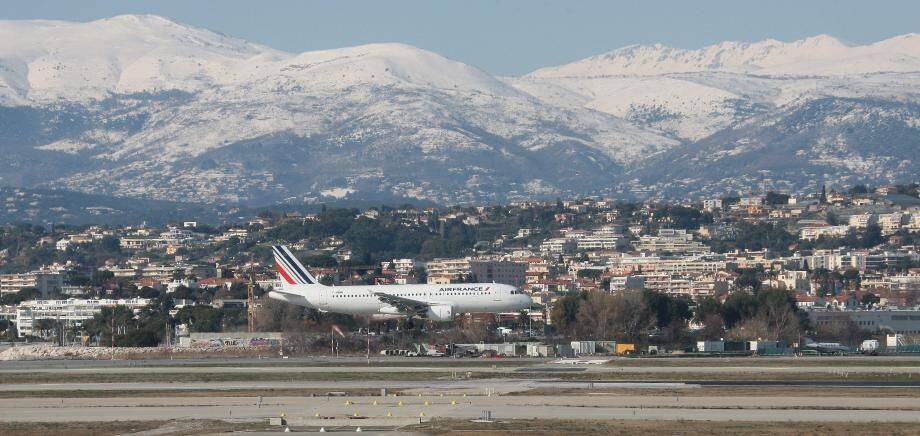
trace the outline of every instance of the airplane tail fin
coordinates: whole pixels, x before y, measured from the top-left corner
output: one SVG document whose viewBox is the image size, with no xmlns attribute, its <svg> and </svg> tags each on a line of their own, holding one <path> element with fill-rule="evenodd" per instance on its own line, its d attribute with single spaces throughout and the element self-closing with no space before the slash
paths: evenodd
<svg viewBox="0 0 920 436">
<path fill-rule="evenodd" d="M 306 269 L 286 246 L 280 245 L 273 245 L 273 250 L 274 258 L 278 272 L 281 277 L 286 284 L 297 285 L 321 285 L 319 281 Z"/>
</svg>

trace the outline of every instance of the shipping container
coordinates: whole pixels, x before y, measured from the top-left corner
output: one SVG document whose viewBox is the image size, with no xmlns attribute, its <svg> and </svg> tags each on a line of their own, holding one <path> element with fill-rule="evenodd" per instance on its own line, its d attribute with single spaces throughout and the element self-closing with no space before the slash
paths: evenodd
<svg viewBox="0 0 920 436">
<path fill-rule="evenodd" d="M 725 343 L 722 341 L 698 341 L 697 346 L 697 352 L 716 353 L 720 353 L 725 351 Z"/>
<path fill-rule="evenodd" d="M 570 345 L 576 354 L 577 355 L 594 355 L 596 347 L 595 341 L 572 341 Z"/>
<path fill-rule="evenodd" d="M 600 354 L 604 354 L 611 355 L 616 354 L 616 341 L 596 341 L 595 345 L 596 347 L 596 353 Z"/>
<path fill-rule="evenodd" d="M 724 352 L 742 352 L 749 351 L 748 345 L 749 346 L 748 342 L 744 341 L 724 341 Z"/>
</svg>

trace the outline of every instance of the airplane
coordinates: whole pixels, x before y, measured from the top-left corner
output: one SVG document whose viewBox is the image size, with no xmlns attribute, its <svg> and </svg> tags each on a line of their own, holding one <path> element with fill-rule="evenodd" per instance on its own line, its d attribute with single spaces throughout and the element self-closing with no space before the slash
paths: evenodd
<svg viewBox="0 0 920 436">
<path fill-rule="evenodd" d="M 812 349 L 823 355 L 845 355 L 850 352 L 850 348 L 846 346 L 836 342 L 832 343 L 826 342 L 808 342 L 805 347 L 809 349 Z"/>
<path fill-rule="evenodd" d="M 274 259 L 282 287 L 269 291 L 269 298 L 321 311 L 361 316 L 376 320 L 407 318 L 410 323 L 413 318 L 423 318 L 437 322 L 453 321 L 455 314 L 517 312 L 531 307 L 532 299 L 526 293 L 511 285 L 491 283 L 469 283 L 438 285 L 421 284 L 397 285 L 326 286 L 321 284 L 299 261 L 286 246 L 276 244 L 273 248 Z"/>
</svg>

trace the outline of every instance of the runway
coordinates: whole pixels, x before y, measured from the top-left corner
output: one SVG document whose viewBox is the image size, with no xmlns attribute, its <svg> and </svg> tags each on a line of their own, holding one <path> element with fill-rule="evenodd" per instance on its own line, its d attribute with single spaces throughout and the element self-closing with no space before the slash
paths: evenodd
<svg viewBox="0 0 920 436">
<path fill-rule="evenodd" d="M 282 374 L 307 373 L 405 373 L 464 373 L 468 372 L 497 374 L 530 373 L 537 377 L 542 373 L 558 373 L 574 372 L 594 374 L 620 373 L 625 374 L 785 374 L 793 373 L 806 374 L 868 374 L 872 373 L 889 374 L 920 374 L 920 365 L 889 366 L 881 365 L 849 365 L 845 364 L 831 365 L 755 365 L 735 366 L 731 365 L 643 366 L 620 366 L 615 362 L 599 365 L 567 365 L 547 363 L 523 366 L 507 363 L 500 366 L 474 365 L 456 365 L 455 361 L 446 360 L 449 365 L 427 364 L 392 366 L 380 362 L 366 365 L 330 366 L 291 365 L 279 366 L 200 366 L 180 365 L 158 366 L 84 366 L 73 364 L 57 367 L 36 367 L 0 365 L 0 375 L 22 373 L 67 374 L 207 374 L 218 372 L 226 374 L 241 373 Z"/>
<path fill-rule="evenodd" d="M 370 362 L 352 358 L 338 360 L 224 359 L 185 361 L 108 361 L 0 362 L 0 422 L 65 422 L 156 421 L 213 419 L 237 422 L 265 422 L 284 413 L 290 423 L 308 428 L 317 423 L 368 423 L 393 428 L 422 419 L 442 418 L 472 420 L 487 414 L 496 419 L 513 420 L 551 419 L 598 420 L 818 422 L 920 422 L 920 385 L 920 360 L 823 359 L 803 362 L 795 359 L 664 359 L 649 361 L 620 359 L 597 365 L 575 364 L 527 359 L 494 361 L 442 359 L 381 359 Z M 385 387 L 391 396 L 356 396 L 360 393 L 377 393 Z M 826 390 L 845 387 L 841 394 L 827 394 Z M 616 374 L 633 374 L 621 379 Z"/>
<path fill-rule="evenodd" d="M 33 421 L 56 422 L 101 421 L 122 419 L 141 420 L 202 419 L 264 420 L 284 414 L 290 419 L 311 419 L 317 416 L 346 418 L 355 416 L 370 418 L 405 418 L 419 417 L 423 413 L 426 418 L 446 417 L 458 419 L 476 419 L 486 411 L 497 419 L 544 419 L 548 417 L 562 417 L 569 419 L 711 420 L 726 421 L 868 422 L 877 421 L 920 422 L 920 398 L 852 398 L 838 404 L 828 404 L 827 397 L 701 397 L 595 396 L 493 396 L 489 397 L 426 396 L 422 397 L 391 397 L 376 399 L 368 397 L 263 397 L 261 407 L 255 397 L 205 397 L 140 398 L 0 399 L 0 421 Z"/>
</svg>

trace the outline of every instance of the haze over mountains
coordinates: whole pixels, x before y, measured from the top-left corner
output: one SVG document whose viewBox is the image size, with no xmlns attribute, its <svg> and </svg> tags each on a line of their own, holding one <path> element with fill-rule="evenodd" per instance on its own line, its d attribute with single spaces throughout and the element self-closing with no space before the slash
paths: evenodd
<svg viewBox="0 0 920 436">
<path fill-rule="evenodd" d="M 0 185 L 78 190 L 89 193 L 184 201 L 262 204 L 348 197 L 381 199 L 414 198 L 449 204 L 595 194 L 646 197 L 700 196 L 748 190 L 766 184 L 783 190 L 812 190 L 817 183 L 904 182 L 920 173 L 918 94 L 920 79 L 920 36 L 912 34 L 855 47 L 825 35 L 794 42 L 724 43 L 697 50 L 680 50 L 659 45 L 627 47 L 566 65 L 544 68 L 522 77 L 496 77 L 474 67 L 404 44 L 380 44 L 293 54 L 153 16 L 120 16 L 87 23 L 48 21 L 0 21 L 0 150 L 8 157 L 0 163 Z"/>
</svg>

